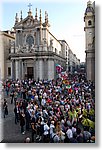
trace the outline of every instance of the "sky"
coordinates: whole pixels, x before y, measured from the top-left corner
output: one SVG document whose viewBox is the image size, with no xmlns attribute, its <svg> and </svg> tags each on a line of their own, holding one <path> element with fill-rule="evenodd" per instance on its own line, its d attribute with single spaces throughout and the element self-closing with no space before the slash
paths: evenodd
<svg viewBox="0 0 102 150">
<path fill-rule="evenodd" d="M 11 0 L 2 0 L 1 7 L 2 20 L 0 28 L 2 30 L 11 30 L 14 25 L 15 21 L 15 15 L 17 12 L 20 18 L 20 13 L 21 9 L 23 13 L 23 18 L 25 18 L 29 9 L 28 6 L 29 3 L 33 4 L 32 5 L 31 9 L 34 16 L 35 16 L 35 10 L 37 7 L 38 11 L 38 16 L 39 14 L 40 8 L 42 11 L 42 19 L 44 22 L 44 15 L 46 10 L 48 12 L 49 22 L 51 26 L 50 28 L 50 32 L 59 40 L 65 40 L 68 44 L 73 53 L 76 54 L 77 58 L 82 62 L 86 61 L 85 60 L 85 41 L 84 22 L 84 16 L 85 10 L 87 6 L 87 0 L 62 0 L 64 1 L 56 0 L 34 0 L 28 1 L 26 0 L 21 2 L 20 0 L 15 1 Z"/>
</svg>

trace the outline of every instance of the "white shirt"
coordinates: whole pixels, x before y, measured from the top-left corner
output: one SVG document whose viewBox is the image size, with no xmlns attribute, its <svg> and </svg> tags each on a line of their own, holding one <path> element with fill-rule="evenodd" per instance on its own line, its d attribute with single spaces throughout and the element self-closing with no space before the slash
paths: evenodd
<svg viewBox="0 0 102 150">
<path fill-rule="evenodd" d="M 66 133 L 68 138 L 69 138 L 69 139 L 73 137 L 73 134 L 71 129 L 68 129 Z"/>
<path fill-rule="evenodd" d="M 45 91 L 43 94 L 44 99 L 45 98 L 47 97 L 47 93 Z"/>
<path fill-rule="evenodd" d="M 46 123 L 44 126 L 44 135 L 46 135 L 50 132 L 47 131 L 50 129 L 48 125 Z"/>
<path fill-rule="evenodd" d="M 46 100 L 44 99 L 41 100 L 41 104 L 43 107 L 46 103 Z"/>
<path fill-rule="evenodd" d="M 76 132 L 76 128 L 72 127 L 72 133 L 75 133 Z"/>
<path fill-rule="evenodd" d="M 38 95 L 35 95 L 35 100 L 38 100 Z"/>
<path fill-rule="evenodd" d="M 50 124 L 50 134 L 52 134 L 55 127 L 53 124 Z"/>
</svg>

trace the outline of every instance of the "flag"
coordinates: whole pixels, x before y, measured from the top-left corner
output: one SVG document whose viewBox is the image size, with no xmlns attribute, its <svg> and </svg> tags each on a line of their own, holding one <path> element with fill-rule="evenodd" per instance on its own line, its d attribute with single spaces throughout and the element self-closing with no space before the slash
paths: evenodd
<svg viewBox="0 0 102 150">
<path fill-rule="evenodd" d="M 61 72 L 63 68 L 61 65 L 57 64 L 56 65 L 56 69 L 57 73 L 61 73 Z"/>
<path fill-rule="evenodd" d="M 63 80 L 66 80 L 68 77 L 67 73 L 65 72 L 61 72 L 61 76 Z"/>
</svg>

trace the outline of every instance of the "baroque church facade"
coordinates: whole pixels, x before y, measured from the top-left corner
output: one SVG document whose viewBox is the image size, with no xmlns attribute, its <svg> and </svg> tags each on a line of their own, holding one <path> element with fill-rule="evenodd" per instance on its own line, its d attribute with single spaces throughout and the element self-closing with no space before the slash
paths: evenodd
<svg viewBox="0 0 102 150">
<path fill-rule="evenodd" d="M 29 8 L 28 14 L 26 18 L 22 19 L 22 13 L 21 11 L 20 21 L 19 19 L 17 14 L 16 13 L 14 29 L 15 33 L 15 42 L 11 42 L 11 52 L 9 55 L 10 60 L 11 64 L 11 78 L 15 79 L 19 79 L 32 78 L 35 80 L 41 79 L 39 80 L 47 80 L 55 79 L 57 75 L 56 72 L 56 64 L 58 64 L 63 67 L 63 71 L 66 71 L 66 65 L 68 64 L 67 59 L 68 61 L 68 44 L 63 40 L 58 40 L 50 33 L 49 28 L 50 26 L 47 12 L 45 12 L 45 20 L 43 23 L 42 18 L 41 9 L 40 11 L 40 15 L 38 18 L 37 9 L 36 10 L 35 17 L 33 17 L 31 9 Z"/>
</svg>

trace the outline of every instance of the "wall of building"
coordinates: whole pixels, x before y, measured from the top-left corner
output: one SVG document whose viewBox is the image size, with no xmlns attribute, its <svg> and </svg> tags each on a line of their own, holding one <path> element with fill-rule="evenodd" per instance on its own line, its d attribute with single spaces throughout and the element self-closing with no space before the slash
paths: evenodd
<svg viewBox="0 0 102 150">
<path fill-rule="evenodd" d="M 94 42 L 95 38 L 95 1 L 93 4 L 90 0 L 89 2 L 88 0 L 87 5 L 84 16 L 85 28 L 84 26 L 85 36 L 85 42 L 86 46 L 85 44 L 86 61 L 86 70 L 87 80 L 89 80 L 94 81 L 95 79 L 95 40 Z"/>
<path fill-rule="evenodd" d="M 2 48 L 2 68 L 3 72 L 2 70 L 3 74 L 3 77 L 4 79 L 8 77 L 9 78 L 11 78 L 11 76 L 8 76 L 8 67 L 11 67 L 11 63 L 9 59 L 10 50 L 11 44 L 11 42 L 15 40 L 15 37 L 11 35 L 12 34 L 8 31 L 9 32 L 5 31 L 7 32 L 2 32 L 2 44 L 0 44 L 2 46 L 1 50 Z"/>
<path fill-rule="evenodd" d="M 47 38 L 48 42 L 48 47 L 50 47 L 51 45 L 51 41 L 52 39 L 52 49 L 51 50 L 57 54 L 59 55 L 61 50 L 61 45 L 57 39 L 49 32 L 48 33 L 48 40 Z"/>
<path fill-rule="evenodd" d="M 1 30 L 0 32 L 0 76 L 1 80 L 4 79 L 4 53 L 3 40 L 3 36 Z"/>
</svg>

